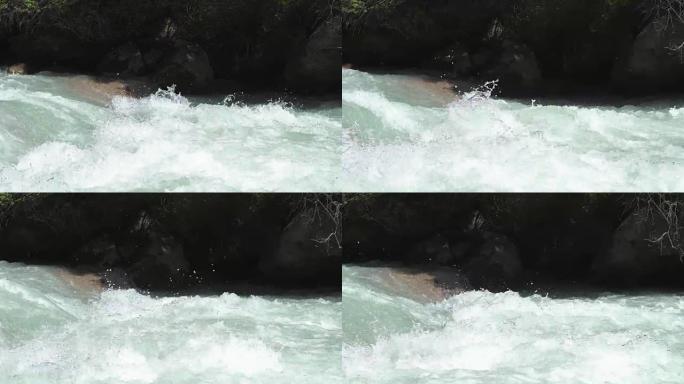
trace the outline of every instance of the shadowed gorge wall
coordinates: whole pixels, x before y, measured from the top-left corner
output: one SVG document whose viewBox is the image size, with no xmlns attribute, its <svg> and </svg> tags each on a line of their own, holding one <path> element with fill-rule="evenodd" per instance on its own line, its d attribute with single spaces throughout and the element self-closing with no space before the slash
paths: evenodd
<svg viewBox="0 0 684 384">
<path fill-rule="evenodd" d="M 45 0 L 2 0 L 0 4 L 0 64 L 26 63 L 32 71 L 52 68 L 93 72 L 127 77 L 144 76 L 160 86 L 174 83 L 182 89 L 199 92 L 207 89 L 214 78 L 252 88 L 287 89 L 304 93 L 337 93 L 340 86 L 340 42 L 339 3 L 335 0 L 249 0 L 227 1 L 203 0 L 182 1 L 170 0 L 121 1 Z"/>
<path fill-rule="evenodd" d="M 461 270 L 474 286 L 497 290 L 526 287 L 532 282 L 584 282 L 619 287 L 656 286 L 665 287 L 681 287 L 684 268 L 682 248 L 679 239 L 681 228 L 676 224 L 682 216 L 681 205 L 682 197 L 678 195 L 625 195 L 609 194 L 569 195 L 561 194 L 539 195 L 487 195 L 438 194 L 434 195 L 356 195 L 349 200 L 345 210 L 344 229 L 344 262 L 359 262 L 376 260 L 400 262 L 410 265 L 452 266 Z"/>
<path fill-rule="evenodd" d="M 681 2 L 660 2 L 648 0 L 555 0 L 551 1 L 529 0 L 499 1 L 441 0 L 427 2 L 414 0 L 379 1 L 375 0 L 343 0 L 344 62 L 360 66 L 410 67 L 440 71 L 446 77 L 484 81 L 500 79 L 503 93 L 512 94 L 531 91 L 564 92 L 579 91 L 583 87 L 600 85 L 610 89 L 634 93 L 684 91 L 684 67 L 681 60 L 681 45 L 684 41 L 684 9 Z"/>
<path fill-rule="evenodd" d="M 235 194 L 223 195 L 139 195 L 135 194 L 91 195 L 2 195 L 0 207 L 0 247 L 3 251 L 2 259 L 27 263 L 62 265 L 100 272 L 115 285 L 119 282 L 132 283 L 135 287 L 157 291 L 177 291 L 198 286 L 219 286 L 244 281 L 283 287 L 339 287 L 341 250 L 335 241 L 327 241 L 328 235 L 336 231 L 335 218 L 319 212 L 320 208 L 332 201 L 332 196 Z"/>
</svg>

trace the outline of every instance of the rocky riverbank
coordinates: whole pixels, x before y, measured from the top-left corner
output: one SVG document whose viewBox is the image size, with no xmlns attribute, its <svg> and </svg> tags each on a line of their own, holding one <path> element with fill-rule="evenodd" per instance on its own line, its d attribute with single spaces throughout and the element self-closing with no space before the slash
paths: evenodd
<svg viewBox="0 0 684 384">
<path fill-rule="evenodd" d="M 564 1 L 517 0 L 513 1 L 464 1 L 442 0 L 427 2 L 411 0 L 378 1 L 374 0 L 344 0 L 342 4 L 344 61 L 358 67 L 415 68 L 440 71 L 444 77 L 481 82 L 499 79 L 501 92 L 506 95 L 535 95 L 544 94 L 595 93 L 598 86 L 604 92 L 618 92 L 640 94 L 684 91 L 684 67 L 681 56 L 684 39 L 683 9 L 663 8 L 663 3 L 646 0 Z"/>
<path fill-rule="evenodd" d="M 666 288 L 681 287 L 684 273 L 682 245 L 679 240 L 683 230 L 676 224 L 682 217 L 682 197 L 674 195 L 655 196 L 617 195 L 359 195 L 352 198 L 346 206 L 344 224 L 344 261 L 350 263 L 372 261 L 399 262 L 405 265 L 428 267 L 448 266 L 458 269 L 468 280 L 466 285 L 496 291 L 578 283 L 617 288 L 654 287 Z"/>
<path fill-rule="evenodd" d="M 150 291 L 175 293 L 190 290 L 207 290 L 209 286 L 225 291 L 232 287 L 239 291 L 245 281 L 264 288 L 261 290 L 308 288 L 339 290 L 341 250 L 335 239 L 335 217 L 322 213 L 327 204 L 334 204 L 331 196 L 303 195 L 135 195 L 106 195 L 3 195 L 0 206 L 0 248 L 6 261 L 77 267 L 80 273 L 96 273 L 103 277 L 107 286 L 134 287 Z"/>
<path fill-rule="evenodd" d="M 163 88 L 175 84 L 178 90 L 187 93 L 203 93 L 225 90 L 229 92 L 275 90 L 306 94 L 339 93 L 340 81 L 341 26 L 338 2 L 325 0 L 308 1 L 248 0 L 221 2 L 200 0 L 189 2 L 170 0 L 126 1 L 108 2 L 104 1 L 0 0 L 0 65 L 6 65 L 11 73 L 31 73 L 46 70 L 92 74 L 124 79 L 136 79 Z"/>
</svg>

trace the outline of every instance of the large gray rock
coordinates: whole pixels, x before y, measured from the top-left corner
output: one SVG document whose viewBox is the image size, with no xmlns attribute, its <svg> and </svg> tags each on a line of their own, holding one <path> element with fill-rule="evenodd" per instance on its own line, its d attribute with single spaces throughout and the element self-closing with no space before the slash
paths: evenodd
<svg viewBox="0 0 684 384">
<path fill-rule="evenodd" d="M 317 92 L 326 92 L 338 90 L 341 84 L 341 48 L 342 42 L 341 23 L 340 19 L 330 19 L 318 27 L 309 38 L 304 50 L 301 55 L 290 61 L 285 72 L 285 79 L 288 86 L 294 89 Z"/>
<path fill-rule="evenodd" d="M 644 90 L 680 89 L 684 86 L 684 45 L 681 50 L 674 49 L 684 43 L 684 24 L 677 23 L 664 30 L 657 21 L 653 21 L 640 32 L 629 49 L 617 60 L 612 73 L 612 82 L 620 87 L 629 89 Z"/>
</svg>

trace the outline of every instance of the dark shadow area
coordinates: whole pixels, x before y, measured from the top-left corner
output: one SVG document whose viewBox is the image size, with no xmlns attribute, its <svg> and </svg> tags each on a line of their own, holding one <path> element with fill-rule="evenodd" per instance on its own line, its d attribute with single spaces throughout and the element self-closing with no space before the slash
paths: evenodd
<svg viewBox="0 0 684 384">
<path fill-rule="evenodd" d="M 221 292 L 232 292 L 240 294 L 296 295 L 339 294 L 341 281 L 340 268 L 342 253 L 336 235 L 339 230 L 339 216 L 329 210 L 337 205 L 336 195 L 272 194 L 1 194 L 0 199 L 0 247 L 4 261 L 65 267 L 76 275 L 94 274 L 100 277 L 105 287 L 134 288 L 158 295 L 193 294 L 213 294 Z"/>
<path fill-rule="evenodd" d="M 683 196 L 674 194 L 655 195 L 613 194 L 378 194 L 374 195 L 347 195 L 343 225 L 343 262 L 356 264 L 371 262 L 401 266 L 422 273 L 447 267 L 453 270 L 453 276 L 445 280 L 462 281 L 462 289 L 515 290 L 522 292 L 556 295 L 570 295 L 574 292 L 680 290 L 684 288 L 684 251 L 680 240 Z"/>
<path fill-rule="evenodd" d="M 74 73 L 113 77 L 122 81 L 141 81 L 156 89 L 176 84 L 178 92 L 193 94 L 248 92 L 281 92 L 303 95 L 340 95 L 341 29 L 339 1 L 335 0 L 250 0 L 228 1 L 202 0 L 185 1 L 169 0 L 122 1 L 46 0 L 0 0 L 0 65 L 8 66 L 9 73 L 34 73 L 47 70 L 63 73 Z"/>
<path fill-rule="evenodd" d="M 560 96 L 571 97 L 592 96 L 597 92 L 605 97 L 631 97 L 649 95 L 681 95 L 684 91 L 684 3 L 680 1 L 630 0 L 621 1 L 601 0 L 516 0 L 510 1 L 482 0 L 439 0 L 427 2 L 416 0 L 342 0 L 343 63 L 360 68 L 384 68 L 391 70 L 410 68 L 420 71 L 439 73 L 442 77 L 456 81 L 469 81 L 477 84 L 498 79 L 501 95 L 508 97 L 523 97 Z"/>
</svg>

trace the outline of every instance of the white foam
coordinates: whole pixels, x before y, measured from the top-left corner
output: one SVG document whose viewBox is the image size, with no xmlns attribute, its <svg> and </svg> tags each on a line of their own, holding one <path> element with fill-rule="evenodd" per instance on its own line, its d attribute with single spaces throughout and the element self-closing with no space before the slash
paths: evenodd
<svg viewBox="0 0 684 384">
<path fill-rule="evenodd" d="M 541 105 L 493 99 L 484 92 L 447 102 L 416 103 L 423 93 L 428 99 L 430 89 L 422 89 L 406 76 L 376 75 L 345 69 L 343 95 L 345 137 L 342 182 L 346 191 L 589 191 L 678 191 L 684 189 L 684 180 L 679 176 L 684 170 L 684 103 L 615 108 Z"/>
<path fill-rule="evenodd" d="M 161 91 L 142 99 L 115 97 L 109 107 L 102 107 L 68 94 L 62 79 L 39 76 L 26 76 L 19 79 L 8 77 L 0 78 L 0 185 L 3 191 L 89 191 L 93 190 L 120 191 L 142 190 L 159 191 L 239 191 L 248 190 L 273 191 L 332 190 L 340 169 L 340 143 L 341 127 L 338 109 L 304 111 L 276 102 L 258 105 L 193 104 L 186 98 L 170 91 Z"/>
<path fill-rule="evenodd" d="M 339 353 L 341 341 L 340 302 L 322 299 L 273 299 L 258 297 L 239 297 L 232 294 L 204 297 L 169 297 L 155 298 L 140 294 L 133 290 L 107 290 L 95 296 L 81 294 L 62 282 L 45 267 L 30 267 L 0 262 L 0 370 L 0 384 L 28 383 L 81 384 L 95 383 L 176 384 L 205 383 L 209 384 L 295 382 L 320 383 L 342 383 Z"/>
<path fill-rule="evenodd" d="M 408 383 L 412 382 L 441 383 L 677 383 L 684 380 L 684 297 L 673 295 L 605 295 L 596 299 L 584 298 L 554 299 L 537 295 L 526 297 L 510 292 L 496 294 L 483 291 L 473 291 L 458 295 L 437 304 L 414 303 L 407 307 L 405 298 L 397 297 L 395 307 L 410 313 L 422 313 L 411 320 L 426 318 L 431 321 L 409 324 L 410 330 L 397 333 L 397 325 L 368 342 L 359 342 L 346 333 L 343 351 L 343 367 L 350 379 L 366 383 Z M 349 282 L 359 288 L 364 285 L 353 272 L 355 267 L 345 273 L 345 285 Z M 379 287 L 366 285 L 366 289 L 375 291 Z M 381 324 L 367 323 L 366 327 L 379 327 Z M 371 308 L 378 304 L 367 302 L 366 307 Z"/>
</svg>

